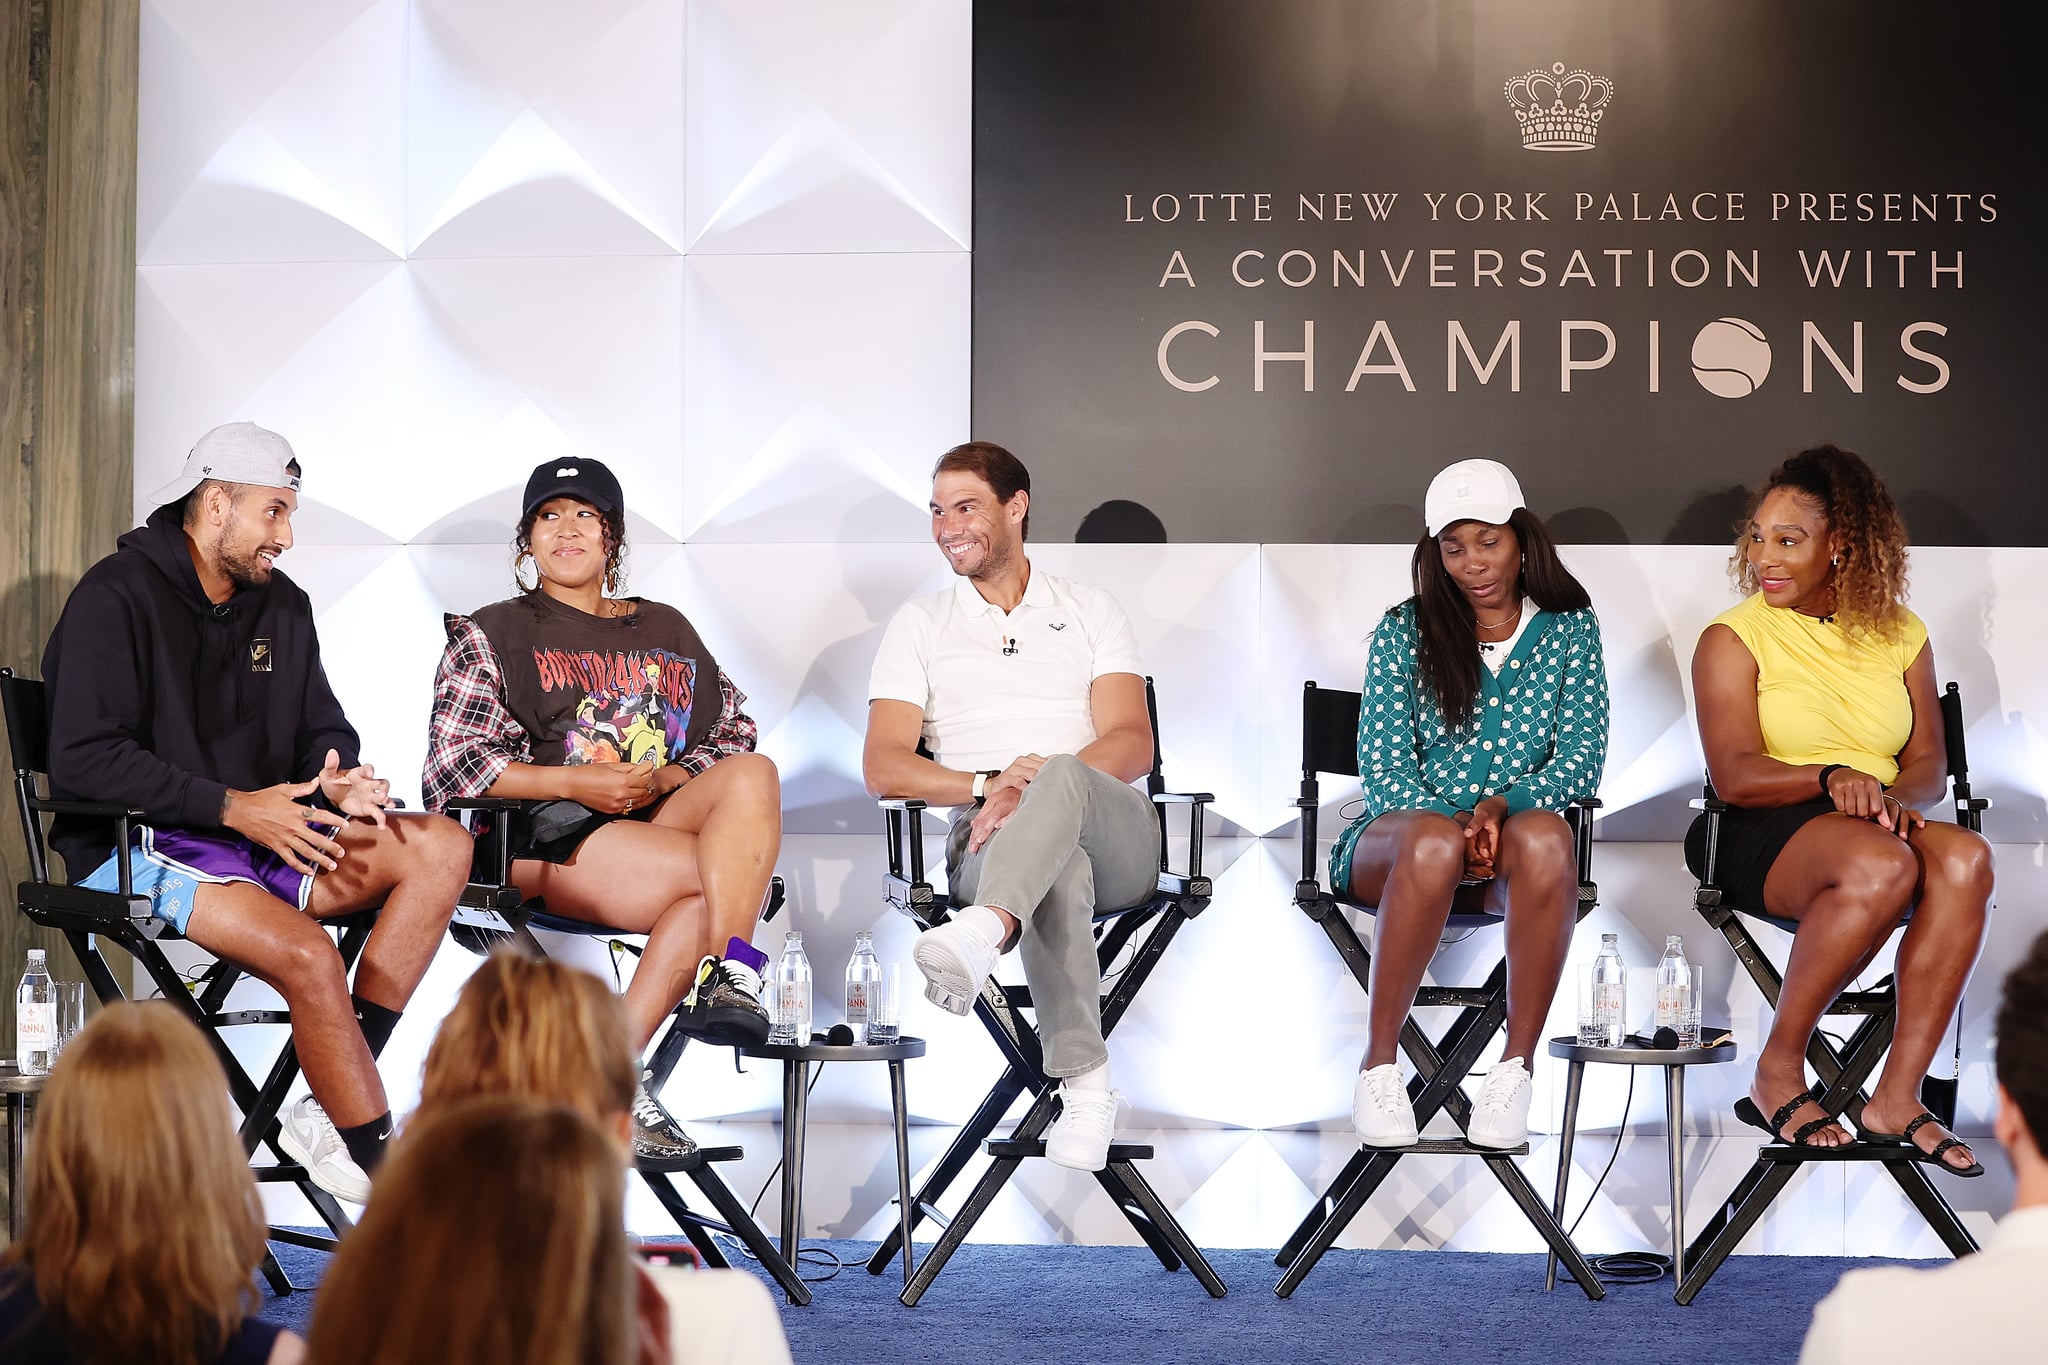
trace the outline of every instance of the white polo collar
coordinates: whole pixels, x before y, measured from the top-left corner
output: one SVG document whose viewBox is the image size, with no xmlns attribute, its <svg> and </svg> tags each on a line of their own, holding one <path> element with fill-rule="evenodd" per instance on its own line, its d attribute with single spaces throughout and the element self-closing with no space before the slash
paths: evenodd
<svg viewBox="0 0 2048 1365">
<path fill-rule="evenodd" d="M 955 591 L 960 610 L 969 615 L 1005 614 L 998 606 L 984 598 L 969 577 L 961 576 L 956 582 Z M 1056 601 L 1046 575 L 1033 566 L 1019 607 L 1027 606 L 1046 607 L 1055 605 Z"/>
</svg>

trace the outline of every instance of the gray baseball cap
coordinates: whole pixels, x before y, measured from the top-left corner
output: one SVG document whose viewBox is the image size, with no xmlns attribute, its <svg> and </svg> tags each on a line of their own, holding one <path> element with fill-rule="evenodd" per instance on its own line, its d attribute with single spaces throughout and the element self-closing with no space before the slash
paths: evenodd
<svg viewBox="0 0 2048 1365">
<path fill-rule="evenodd" d="M 218 426 L 201 436 L 188 455 L 178 477 L 150 496 L 156 507 L 179 501 L 206 479 L 295 490 L 301 487 L 294 452 L 284 437 L 247 420 Z"/>
</svg>

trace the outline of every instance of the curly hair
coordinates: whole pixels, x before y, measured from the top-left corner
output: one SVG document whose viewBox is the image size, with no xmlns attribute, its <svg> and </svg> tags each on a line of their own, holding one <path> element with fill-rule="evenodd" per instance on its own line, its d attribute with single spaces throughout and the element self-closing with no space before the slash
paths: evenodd
<svg viewBox="0 0 2048 1365">
<path fill-rule="evenodd" d="M 624 582 L 627 547 L 623 510 L 614 509 L 610 511 L 600 511 L 605 559 L 604 590 L 607 596 L 618 597 Z M 513 574 L 516 585 L 527 595 L 539 591 L 538 572 L 531 587 L 520 577 L 520 562 L 531 555 L 531 534 L 540 514 L 539 507 L 521 519 L 513 540 Z"/>
<path fill-rule="evenodd" d="M 1888 640 L 1897 640 L 1905 622 L 1904 602 L 1907 596 L 1908 547 L 1905 524 L 1886 485 L 1860 456 L 1827 444 L 1797 453 L 1777 467 L 1750 501 L 1738 529 L 1729 571 L 1742 593 L 1755 593 L 1761 586 L 1747 556 L 1748 528 L 1764 498 L 1775 489 L 1788 488 L 1806 505 L 1820 512 L 1834 535 L 1839 562 L 1834 569 L 1835 614 L 1846 629 L 1868 631 Z"/>
</svg>

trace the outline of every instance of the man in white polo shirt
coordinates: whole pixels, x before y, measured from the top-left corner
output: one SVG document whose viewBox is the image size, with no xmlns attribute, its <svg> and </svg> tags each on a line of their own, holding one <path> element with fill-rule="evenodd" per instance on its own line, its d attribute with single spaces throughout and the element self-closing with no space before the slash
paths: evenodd
<svg viewBox="0 0 2048 1365">
<path fill-rule="evenodd" d="M 949 833 L 947 865 L 955 916 L 921 936 L 913 955 L 929 999 L 956 1014 L 967 1014 L 1002 951 L 1018 945 L 1038 1018 L 1047 1075 L 1061 1079 L 1062 1111 L 1046 1134 L 1048 1159 L 1077 1170 L 1103 1169 L 1119 1108 L 1101 1030 L 1092 913 L 1137 903 L 1157 884 L 1158 824 L 1149 797 L 1129 784 L 1148 773 L 1154 760 L 1142 676 L 1128 619 L 1109 592 L 1035 571 L 1024 551 L 1030 500 L 1029 471 L 1001 446 L 976 441 L 949 450 L 936 465 L 930 508 L 934 538 L 959 580 L 952 588 L 903 606 L 889 623 L 873 667 L 864 775 L 871 794 L 960 807 Z"/>
</svg>

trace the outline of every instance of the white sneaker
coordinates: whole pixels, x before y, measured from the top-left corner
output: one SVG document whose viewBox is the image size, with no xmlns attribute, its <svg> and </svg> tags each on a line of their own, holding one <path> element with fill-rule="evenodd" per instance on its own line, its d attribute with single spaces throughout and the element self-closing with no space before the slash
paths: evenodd
<svg viewBox="0 0 2048 1365">
<path fill-rule="evenodd" d="M 990 942 L 978 926 L 965 918 L 963 911 L 945 924 L 920 934 L 913 949 L 913 961 L 926 979 L 925 999 L 956 1015 L 968 1015 L 1000 955 L 1002 945 Z"/>
<path fill-rule="evenodd" d="M 1473 1145 L 1490 1148 L 1511 1148 L 1527 1143 L 1532 1087 L 1529 1073 L 1521 1058 L 1503 1060 L 1491 1068 L 1482 1081 L 1479 1095 L 1474 1104 L 1466 1136 Z"/>
<path fill-rule="evenodd" d="M 371 1188 L 370 1178 L 352 1158 L 340 1134 L 319 1103 L 310 1094 L 298 1100 L 284 1116 L 278 1144 L 292 1160 L 303 1166 L 314 1184 L 338 1198 L 360 1205 L 367 1203 Z"/>
<path fill-rule="evenodd" d="M 1077 1089 L 1061 1084 L 1062 1111 L 1046 1132 L 1046 1158 L 1055 1164 L 1080 1171 L 1096 1172 L 1105 1169 L 1123 1095 L 1115 1090 Z"/>
<path fill-rule="evenodd" d="M 1415 1116 L 1398 1062 L 1361 1071 L 1355 1084 L 1353 1110 L 1354 1130 L 1364 1146 L 1379 1148 L 1396 1148 L 1414 1145 L 1419 1137 Z"/>
</svg>

